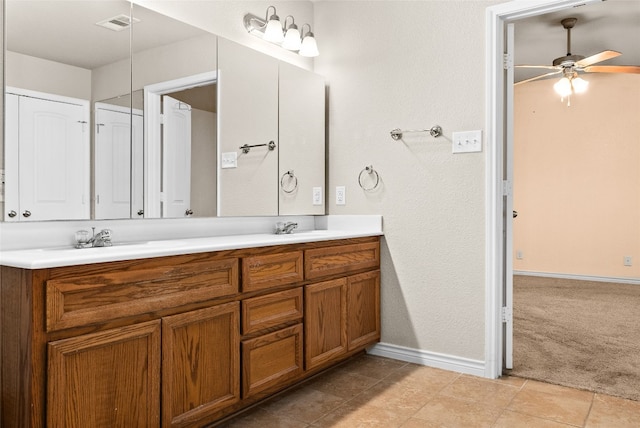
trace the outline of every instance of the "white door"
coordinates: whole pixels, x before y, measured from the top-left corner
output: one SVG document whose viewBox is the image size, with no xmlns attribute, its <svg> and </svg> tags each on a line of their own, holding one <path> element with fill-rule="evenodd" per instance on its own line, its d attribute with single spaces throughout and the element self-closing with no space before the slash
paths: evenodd
<svg viewBox="0 0 640 428">
<path fill-rule="evenodd" d="M 71 104 L 43 99 L 21 96 L 19 102 L 19 168 L 20 220 L 88 219 L 90 215 L 89 192 L 89 172 L 90 168 L 89 149 L 89 122 L 88 105 Z"/>
<path fill-rule="evenodd" d="M 18 129 L 19 127 L 19 96 L 15 94 L 6 93 L 5 98 L 5 153 L 5 202 L 4 221 L 19 221 L 21 217 L 20 212 L 19 181 Z"/>
<path fill-rule="evenodd" d="M 144 187 L 143 183 L 144 177 L 144 119 L 142 111 L 134 109 L 132 113 L 132 126 L 131 133 L 133 142 L 132 157 L 132 168 L 131 175 L 132 179 L 131 190 L 131 218 L 144 218 Z"/>
<path fill-rule="evenodd" d="M 506 117 L 505 132 L 505 160 L 504 183 L 504 228 L 505 232 L 504 253 L 505 258 L 504 263 L 504 294 L 502 318 L 504 325 L 503 335 L 504 339 L 504 368 L 513 369 L 513 140 L 514 136 L 513 127 L 513 110 L 514 66 L 513 62 L 514 32 L 514 24 L 507 24 L 506 47 L 505 88 Z"/>
<path fill-rule="evenodd" d="M 117 219 L 130 217 L 131 178 L 131 150 L 130 113 L 129 109 L 118 110 L 116 106 L 110 106 L 96 104 L 95 115 L 95 141 L 94 160 L 95 182 L 95 219 Z"/>
<path fill-rule="evenodd" d="M 162 151 L 163 167 L 162 191 L 163 195 L 162 212 L 162 217 L 183 217 L 191 215 L 190 202 L 191 146 L 191 106 L 166 95 L 162 97 L 163 109 L 163 147 Z"/>
<path fill-rule="evenodd" d="M 143 171 L 143 161 L 142 157 L 143 143 L 143 120 L 142 113 L 135 109 L 132 114 L 131 109 L 100 103 L 95 103 L 95 140 L 94 159 L 95 189 L 95 208 L 94 215 L 96 219 L 141 218 L 143 214 L 143 191 L 142 187 Z M 131 119 L 133 123 L 130 129 Z"/>
</svg>

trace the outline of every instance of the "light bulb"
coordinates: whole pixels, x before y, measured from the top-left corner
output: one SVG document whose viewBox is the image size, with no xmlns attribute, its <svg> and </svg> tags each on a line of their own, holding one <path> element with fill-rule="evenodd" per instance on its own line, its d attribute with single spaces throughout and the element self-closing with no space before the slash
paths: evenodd
<svg viewBox="0 0 640 428">
<path fill-rule="evenodd" d="M 319 55 L 319 53 L 316 41 L 312 32 L 307 32 L 302 41 L 301 47 L 299 53 L 301 56 L 310 57 L 315 57 Z"/>
<path fill-rule="evenodd" d="M 284 48 L 293 51 L 298 51 L 301 47 L 301 42 L 300 33 L 297 27 L 293 24 L 287 29 L 282 46 Z"/>
<path fill-rule="evenodd" d="M 278 16 L 274 14 L 270 17 L 265 30 L 264 35 L 264 40 L 274 43 L 282 43 L 284 39 L 283 29 Z"/>
<path fill-rule="evenodd" d="M 582 93 L 586 91 L 588 87 L 589 83 L 589 82 L 579 77 L 575 77 L 577 78 L 573 78 L 571 82 L 573 89 L 575 93 Z"/>
<path fill-rule="evenodd" d="M 572 91 L 571 84 L 570 80 L 566 77 L 562 77 L 559 81 L 555 83 L 553 87 L 557 94 L 564 98 L 565 97 L 571 95 Z"/>
</svg>

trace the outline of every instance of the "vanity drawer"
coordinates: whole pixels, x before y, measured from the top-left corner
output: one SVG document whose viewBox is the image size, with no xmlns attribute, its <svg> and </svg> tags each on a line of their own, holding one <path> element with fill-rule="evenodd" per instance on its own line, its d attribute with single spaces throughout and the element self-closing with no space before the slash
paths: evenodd
<svg viewBox="0 0 640 428">
<path fill-rule="evenodd" d="M 243 258 L 242 263 L 242 292 L 253 291 L 282 285 L 292 284 L 303 280 L 303 251 L 294 251 L 274 254 L 259 255 Z"/>
<path fill-rule="evenodd" d="M 305 251 L 305 279 L 315 279 L 331 275 L 352 273 L 359 270 L 375 268 L 379 267 L 380 261 L 380 252 L 379 241 L 359 244 L 352 244 L 340 246 L 311 249 Z"/>
<path fill-rule="evenodd" d="M 253 298 L 247 299 L 242 302 L 242 330 L 243 334 L 248 334 L 275 326 L 284 323 L 292 321 L 301 320 L 303 316 L 303 294 L 302 287 Z"/>
<path fill-rule="evenodd" d="M 130 266 L 126 269 L 106 268 L 101 271 L 95 271 L 46 280 L 46 331 L 54 331 L 74 327 L 94 324 L 126 317 L 143 314 L 238 293 L 239 283 L 239 275 L 238 258 L 219 259 L 202 256 L 197 259 L 186 262 L 182 259 L 166 259 L 161 263 L 141 262 L 140 267 Z"/>
<path fill-rule="evenodd" d="M 284 384 L 303 373 L 303 327 L 301 323 L 249 340 L 242 341 L 242 379 L 243 389 L 242 394 L 243 398 L 249 397 L 269 388 Z"/>
</svg>

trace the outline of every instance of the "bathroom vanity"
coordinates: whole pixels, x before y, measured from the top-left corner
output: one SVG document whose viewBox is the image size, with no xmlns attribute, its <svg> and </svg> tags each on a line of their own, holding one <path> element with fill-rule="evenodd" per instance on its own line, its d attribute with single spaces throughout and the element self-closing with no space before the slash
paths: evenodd
<svg viewBox="0 0 640 428">
<path fill-rule="evenodd" d="M 263 246 L 248 239 L 219 250 L 205 238 L 163 243 L 168 250 L 158 250 L 163 244 L 144 243 L 128 253 L 117 248 L 61 249 L 86 258 L 64 263 L 65 256 L 46 256 L 31 265 L 20 264 L 19 256 L 4 258 L 1 274 L 2 332 L 2 422 L 8 426 L 33 427 L 92 426 L 205 427 L 330 367 L 377 342 L 380 337 L 380 236 L 361 237 L 310 231 L 307 236 L 300 234 Z"/>
</svg>

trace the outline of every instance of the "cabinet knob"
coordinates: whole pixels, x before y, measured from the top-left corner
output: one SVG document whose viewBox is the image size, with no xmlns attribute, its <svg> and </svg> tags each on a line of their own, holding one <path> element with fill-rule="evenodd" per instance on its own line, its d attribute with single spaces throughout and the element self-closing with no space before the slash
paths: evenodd
<svg viewBox="0 0 640 428">
<path fill-rule="evenodd" d="M 138 209 L 137 215 L 142 216 L 144 215 L 144 210 L 140 209 L 139 211 Z"/>
<path fill-rule="evenodd" d="M 191 209 L 187 209 L 185 212 L 185 215 L 190 216 L 188 215 L 193 215 L 193 211 Z"/>
<path fill-rule="evenodd" d="M 31 216 L 31 212 L 29 210 L 25 210 L 22 215 L 26 218 L 27 218 Z"/>
<path fill-rule="evenodd" d="M 12 218 L 16 217 L 17 214 L 16 211 L 12 210 L 8 213 L 8 215 L 11 219 Z"/>
</svg>

